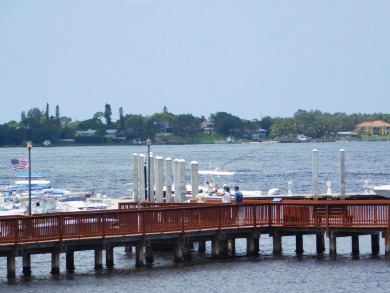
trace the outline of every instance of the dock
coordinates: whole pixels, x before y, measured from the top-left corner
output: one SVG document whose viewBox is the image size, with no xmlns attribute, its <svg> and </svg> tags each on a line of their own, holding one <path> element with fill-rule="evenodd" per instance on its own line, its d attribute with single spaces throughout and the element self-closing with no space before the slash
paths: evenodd
<svg viewBox="0 0 390 293">
<path fill-rule="evenodd" d="M 337 254 L 336 238 L 341 237 L 351 237 L 351 251 L 359 254 L 359 235 L 371 235 L 372 253 L 377 255 L 380 250 L 380 238 L 384 239 L 385 254 L 390 255 L 390 200 L 284 200 L 280 202 L 274 202 L 270 200 L 246 201 L 241 205 L 234 204 L 160 203 L 146 203 L 129 202 L 119 203 L 119 209 L 113 210 L 57 213 L 28 216 L 0 217 L 0 257 L 7 257 L 7 278 L 16 277 L 16 257 L 22 257 L 23 274 L 31 274 L 31 255 L 51 253 L 51 274 L 60 274 L 60 254 L 66 254 L 66 271 L 73 271 L 75 267 L 74 251 L 94 250 L 96 269 L 103 267 L 103 250 L 105 254 L 105 267 L 114 267 L 114 248 L 121 247 L 128 249 L 135 249 L 136 260 L 135 267 L 153 262 L 153 251 L 161 246 L 172 246 L 174 262 L 179 262 L 191 259 L 191 248 L 194 243 L 198 243 L 199 251 L 205 250 L 206 242 L 210 240 L 213 259 L 235 254 L 235 240 L 241 238 L 247 239 L 247 255 L 257 255 L 260 250 L 260 239 L 262 234 L 271 236 L 273 240 L 273 252 L 279 255 L 282 251 L 282 236 L 296 236 L 296 253 L 302 253 L 304 248 L 303 235 L 316 235 L 316 253 L 325 253 L 325 239 L 329 240 L 329 254 Z"/>
</svg>

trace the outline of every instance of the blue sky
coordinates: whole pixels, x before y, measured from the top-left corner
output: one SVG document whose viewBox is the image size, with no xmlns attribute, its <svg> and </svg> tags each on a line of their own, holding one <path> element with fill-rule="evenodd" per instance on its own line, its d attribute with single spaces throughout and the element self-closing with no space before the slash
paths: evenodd
<svg viewBox="0 0 390 293">
<path fill-rule="evenodd" d="M 328 112 L 363 113 L 390 113 L 389 83 L 390 60 L 390 1 L 344 0 L 272 0 L 266 1 L 256 0 L 69 0 L 0 0 L 0 93 L 2 109 L 0 117 L 0 124 L 13 120 L 19 121 L 21 112 L 36 107 L 44 110 L 48 102 L 52 116 L 58 104 L 61 114 L 78 120 L 90 119 L 98 111 L 103 112 L 106 103 L 111 105 L 114 120 L 118 119 L 119 108 L 123 106 L 124 114 L 141 114 L 145 116 L 161 111 L 165 105 L 170 113 L 208 116 L 221 110 L 246 119 L 260 119 L 265 116 L 278 117 L 291 117 L 298 109 Z"/>
</svg>

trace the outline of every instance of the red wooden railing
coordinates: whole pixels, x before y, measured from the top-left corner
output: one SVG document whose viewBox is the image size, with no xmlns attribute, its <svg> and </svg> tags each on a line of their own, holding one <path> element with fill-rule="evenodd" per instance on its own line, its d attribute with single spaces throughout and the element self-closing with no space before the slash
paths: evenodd
<svg viewBox="0 0 390 293">
<path fill-rule="evenodd" d="M 181 233 L 193 231 L 248 227 L 275 227 L 334 228 L 369 228 L 384 229 L 390 232 L 390 201 L 383 200 L 367 201 L 348 200 L 344 201 L 315 201 L 311 200 L 275 202 L 257 200 L 259 201 L 246 201 L 243 205 L 227 204 L 168 204 L 146 203 L 141 205 L 133 204 L 128 206 L 122 205 L 121 209 L 115 210 L 75 212 L 36 215 L 32 216 L 0 217 L 0 245 L 4 245 L 54 241 L 62 241 L 72 239 L 101 238 L 168 233 Z"/>
</svg>

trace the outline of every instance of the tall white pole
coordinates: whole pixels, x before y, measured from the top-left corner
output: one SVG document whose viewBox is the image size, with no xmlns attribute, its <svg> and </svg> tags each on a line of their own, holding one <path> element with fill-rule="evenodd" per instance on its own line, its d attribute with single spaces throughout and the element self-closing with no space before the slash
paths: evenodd
<svg viewBox="0 0 390 293">
<path fill-rule="evenodd" d="M 132 200 L 135 201 L 139 199 L 139 184 L 138 165 L 138 156 L 140 156 L 136 153 L 134 153 L 133 156 L 133 162 L 132 181 Z"/>
<path fill-rule="evenodd" d="M 339 154 L 340 152 L 340 193 L 341 195 L 345 195 L 345 153 L 344 149 L 340 149 Z"/>
<path fill-rule="evenodd" d="M 163 178 L 163 157 L 159 156 L 158 155 L 155 159 L 155 171 L 156 169 L 155 183 L 156 189 L 155 187 L 156 192 L 155 197 L 156 197 L 156 201 L 160 203 L 163 202 L 163 189 L 164 185 Z"/>
<path fill-rule="evenodd" d="M 175 159 L 173 162 L 174 172 L 174 202 L 180 202 L 180 190 L 179 192 L 180 186 L 179 168 L 179 159 Z"/>
<path fill-rule="evenodd" d="M 165 180 L 166 192 L 165 190 L 166 196 L 166 202 L 172 202 L 172 159 L 169 157 L 168 156 L 165 160 L 165 168 L 166 172 L 165 176 Z"/>
<path fill-rule="evenodd" d="M 138 162 L 139 178 L 139 200 L 141 201 L 145 201 L 145 185 L 146 181 L 144 170 L 144 166 L 146 162 L 146 158 L 145 155 L 141 154 L 140 153 Z"/>
<path fill-rule="evenodd" d="M 312 159 L 313 177 L 313 195 L 318 195 L 318 151 L 315 149 L 313 149 L 312 152 Z"/>
<path fill-rule="evenodd" d="M 180 197 L 180 202 L 184 202 L 186 199 L 186 183 L 185 178 L 186 174 L 185 163 L 186 163 L 184 159 L 180 159 L 179 162 L 179 169 L 180 187 L 180 193 L 179 191 Z"/>
<path fill-rule="evenodd" d="M 199 178 L 198 169 L 199 169 L 197 161 L 193 161 L 190 163 L 191 167 L 191 191 L 192 199 L 196 199 L 196 195 L 198 191 L 199 187 Z"/>
</svg>

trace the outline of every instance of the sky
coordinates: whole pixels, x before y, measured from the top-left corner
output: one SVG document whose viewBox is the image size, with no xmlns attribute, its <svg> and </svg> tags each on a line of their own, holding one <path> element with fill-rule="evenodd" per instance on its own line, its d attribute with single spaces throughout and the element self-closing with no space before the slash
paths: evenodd
<svg viewBox="0 0 390 293">
<path fill-rule="evenodd" d="M 370 114 L 390 112 L 390 1 L 382 0 L 151 0 L 0 0 L 0 92 L 1 106 L 0 125 L 13 120 L 20 121 L 21 113 L 36 107 L 44 111 L 49 103 L 49 115 L 55 115 L 55 107 L 59 105 L 60 115 L 70 117 L 73 121 L 91 119 L 96 112 L 104 112 L 106 103 L 111 106 L 113 121 L 119 118 L 119 107 L 125 114 L 139 114 L 146 116 L 162 112 L 164 107 L 173 114 L 192 114 L 197 117 L 207 117 L 218 112 L 227 112 L 244 119 L 260 119 L 266 116 L 277 117 L 292 117 L 297 110 Z"/>
</svg>

